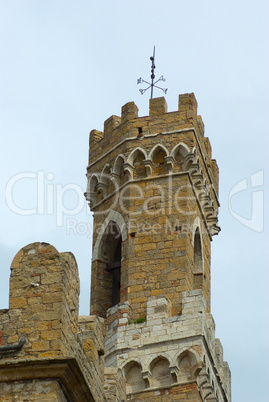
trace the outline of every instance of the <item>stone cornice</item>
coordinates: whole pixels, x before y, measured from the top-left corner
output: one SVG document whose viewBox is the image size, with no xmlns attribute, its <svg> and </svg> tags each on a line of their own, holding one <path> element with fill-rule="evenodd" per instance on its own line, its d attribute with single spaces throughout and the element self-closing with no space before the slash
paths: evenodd
<svg viewBox="0 0 269 402">
<path fill-rule="evenodd" d="M 198 145 L 199 150 L 203 160 L 205 169 L 207 173 L 213 192 L 218 206 L 220 206 L 220 205 L 216 191 L 210 174 L 204 157 L 204 153 L 201 146 L 197 133 L 194 127 L 189 127 L 191 128 L 187 128 L 170 131 L 165 131 L 151 134 L 145 135 L 142 137 L 133 137 L 125 138 L 125 139 L 114 146 L 108 151 L 98 158 L 92 163 L 87 166 L 87 170 L 93 166 L 98 162 L 104 158 L 116 149 L 122 145 L 127 142 L 132 141 L 139 139 L 139 141 L 144 138 L 151 138 L 156 137 L 159 135 L 168 135 L 186 132 L 191 131 L 193 131 Z"/>
<path fill-rule="evenodd" d="M 35 360 L 31 359 L 25 360 L 6 361 L 3 363 L 0 362 L 0 383 L 5 382 L 37 380 L 54 380 L 58 381 L 67 400 L 82 402 L 94 401 L 92 394 L 76 359 L 72 358 L 60 358 L 54 359 L 39 359 Z"/>
</svg>

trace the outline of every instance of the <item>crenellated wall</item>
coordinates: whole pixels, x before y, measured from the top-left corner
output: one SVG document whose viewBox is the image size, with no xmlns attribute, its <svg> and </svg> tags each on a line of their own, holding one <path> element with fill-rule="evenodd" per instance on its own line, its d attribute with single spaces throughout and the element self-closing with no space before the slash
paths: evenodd
<svg viewBox="0 0 269 402">
<path fill-rule="evenodd" d="M 4 402 L 18 400 L 39 401 L 103 401 L 105 397 L 104 392 L 104 354 L 103 337 L 104 323 L 102 319 L 94 316 L 78 317 L 79 295 L 79 282 L 77 265 L 74 256 L 70 253 L 60 253 L 52 246 L 46 243 L 33 243 L 20 250 L 15 257 L 11 266 L 9 309 L 0 310 L 0 401 Z"/>
<path fill-rule="evenodd" d="M 203 401 L 230 401 L 230 372 L 227 362 L 223 361 L 222 347 L 219 339 L 215 339 L 215 328 L 212 316 L 206 312 L 206 302 L 201 289 L 188 292 L 184 292 L 182 301 L 183 307 L 181 316 L 172 316 L 171 303 L 166 297 L 152 297 L 148 299 L 145 321 L 138 323 L 132 322 L 132 309 L 128 302 L 122 303 L 108 310 L 107 321 L 107 330 L 105 347 L 106 353 L 106 360 L 105 365 L 109 367 L 120 367 L 123 371 L 126 378 L 126 387 L 128 399 L 143 400 L 149 400 L 151 393 L 155 395 L 155 400 L 162 400 L 163 394 L 169 400 L 181 400 L 179 396 L 186 391 L 186 387 L 193 390 L 194 395 L 192 400 Z"/>
<path fill-rule="evenodd" d="M 93 252 L 91 286 L 91 314 L 96 314 L 105 318 L 107 309 L 113 305 L 111 296 L 113 285 L 113 272 L 107 270 L 107 264 L 111 263 L 116 242 L 106 234 L 113 222 L 119 233 L 125 230 L 128 234 L 122 241 L 121 258 L 120 302 L 129 301 L 132 306 L 135 318 L 145 315 L 147 298 L 156 295 L 166 295 L 171 301 L 174 316 L 181 313 L 181 292 L 196 289 L 203 289 L 207 303 L 207 311 L 210 312 L 210 261 L 212 236 L 218 234 L 219 230 L 217 214 L 219 205 L 217 196 L 218 184 L 217 165 L 212 159 L 210 141 L 204 135 L 204 127 L 201 116 L 197 116 L 197 104 L 194 94 L 179 95 L 178 111 L 168 113 L 165 98 L 150 99 L 149 116 L 138 117 L 138 108 L 132 101 L 122 107 L 121 117 L 112 116 L 104 122 L 104 132 L 92 131 L 90 135 L 89 165 L 87 169 L 88 184 L 85 195 L 94 214 Z"/>
<path fill-rule="evenodd" d="M 93 130 L 90 134 L 89 164 L 87 168 L 87 190 L 85 195 L 94 214 L 94 225 L 91 282 L 91 314 L 96 314 L 106 319 L 105 356 L 105 366 L 110 369 L 121 369 L 126 381 L 126 391 L 129 399 L 145 401 L 154 400 L 230 401 L 230 372 L 227 363 L 223 361 L 220 342 L 215 339 L 214 321 L 211 315 L 211 243 L 213 236 L 219 233 L 218 218 L 218 166 L 212 155 L 210 140 L 204 135 L 204 126 L 201 116 L 197 115 L 197 103 L 194 94 L 179 95 L 177 112 L 168 112 L 165 98 L 150 99 L 149 116 L 138 117 L 138 107 L 132 101 L 122 107 L 121 117 L 112 116 L 104 122 L 104 132 Z"/>
</svg>

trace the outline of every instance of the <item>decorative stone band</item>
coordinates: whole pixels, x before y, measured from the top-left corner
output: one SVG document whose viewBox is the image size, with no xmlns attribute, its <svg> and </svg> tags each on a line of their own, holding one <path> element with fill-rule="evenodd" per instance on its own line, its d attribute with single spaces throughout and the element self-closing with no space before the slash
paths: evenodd
<svg viewBox="0 0 269 402">
<path fill-rule="evenodd" d="M 57 358 L 59 359 L 26 360 L 14 362 L 12 361 L 6 362 L 2 365 L 0 361 L 0 386 L 4 383 L 5 387 L 0 389 L 8 391 L 9 386 L 18 387 L 18 393 L 21 392 L 22 383 L 33 381 L 37 388 L 37 381 L 49 381 L 58 383 L 66 398 L 75 402 L 90 402 L 95 400 L 90 390 L 82 372 L 75 358 Z M 11 395 L 3 395 L 2 393 L 1 397 L 8 397 Z M 33 384 L 33 393 L 36 391 Z"/>
</svg>

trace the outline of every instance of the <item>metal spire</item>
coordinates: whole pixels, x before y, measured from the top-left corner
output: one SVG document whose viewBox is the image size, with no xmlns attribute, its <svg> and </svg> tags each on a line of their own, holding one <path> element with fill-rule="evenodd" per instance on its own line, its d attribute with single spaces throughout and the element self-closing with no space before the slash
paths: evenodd
<svg viewBox="0 0 269 402">
<path fill-rule="evenodd" d="M 144 80 L 140 77 L 137 81 L 137 84 L 144 83 L 148 84 L 149 86 L 145 89 L 139 89 L 139 90 L 142 95 L 150 88 L 151 88 L 151 100 L 153 97 L 153 89 L 154 87 L 159 89 L 163 91 L 166 94 L 168 90 L 167 88 L 162 88 L 155 85 L 160 81 L 166 81 L 163 75 L 156 81 L 154 83 L 155 75 L 154 71 L 156 67 L 155 64 L 155 47 L 154 45 L 153 52 L 153 56 L 150 57 L 151 63 L 152 61 L 151 70 L 151 83 Z"/>
</svg>

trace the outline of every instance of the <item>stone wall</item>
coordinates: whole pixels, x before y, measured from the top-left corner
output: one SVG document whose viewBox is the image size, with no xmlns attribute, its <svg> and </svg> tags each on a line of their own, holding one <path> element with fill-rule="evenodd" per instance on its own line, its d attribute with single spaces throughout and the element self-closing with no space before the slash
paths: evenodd
<svg viewBox="0 0 269 402">
<path fill-rule="evenodd" d="M 218 183 L 217 164 L 212 159 L 212 153 L 209 139 L 204 136 L 204 127 L 201 117 L 197 115 L 197 103 L 193 94 L 179 95 L 178 111 L 167 113 L 165 98 L 150 99 L 150 116 L 138 117 L 138 107 L 132 102 L 123 106 L 121 117 L 112 116 L 104 123 L 104 132 L 93 130 L 90 135 L 89 165 L 87 169 L 88 183 L 86 196 L 94 213 L 93 253 L 91 287 L 91 314 L 96 314 L 105 318 L 107 309 L 113 304 L 109 300 L 112 287 L 112 271 L 106 270 L 107 264 L 111 263 L 111 256 L 107 249 L 113 249 L 112 241 L 105 233 L 113 221 L 118 225 L 120 233 L 127 232 L 127 236 L 122 238 L 121 265 L 120 302 L 129 301 L 133 308 L 134 319 L 145 316 L 147 298 L 156 295 L 162 295 L 171 299 L 174 316 L 181 313 L 181 292 L 196 289 L 203 289 L 207 304 L 207 311 L 210 312 L 210 261 L 212 236 L 218 233 L 217 217 L 219 204 L 217 193 Z M 195 235 L 197 230 L 200 244 L 199 259 L 200 265 L 195 263 Z"/>
<path fill-rule="evenodd" d="M 104 349 L 103 342 L 104 320 L 94 316 L 78 317 L 79 297 L 79 282 L 77 266 L 74 256 L 70 253 L 60 253 L 51 245 L 44 243 L 33 243 L 20 250 L 13 260 L 11 267 L 9 309 L 0 310 L 0 401 L 29 401 L 33 400 L 56 401 L 104 401 Z"/>
<path fill-rule="evenodd" d="M 61 388 L 58 381 L 52 380 L 35 380 L 31 381 L 19 381 L 7 382 L 1 389 L 0 402 L 20 402 L 24 401 L 30 402 L 34 401 L 47 402 L 51 401 L 58 402 L 65 402 L 67 401 Z"/>
<path fill-rule="evenodd" d="M 207 400 L 223 402 L 230 401 L 230 372 L 227 362 L 223 362 L 223 354 L 220 340 L 215 338 L 215 331 L 214 322 L 211 314 L 206 312 L 206 302 L 201 289 L 183 293 L 183 305 L 182 314 L 178 316 L 171 316 L 171 303 L 166 297 L 152 297 L 148 298 L 146 321 L 139 323 L 134 323 L 129 319 L 132 315 L 130 306 L 127 302 L 111 308 L 108 312 L 108 323 L 110 316 L 114 317 L 108 325 L 105 346 L 105 365 L 109 367 L 120 367 L 123 371 L 126 378 L 126 388 L 129 399 L 146 400 L 152 395 L 156 396 L 156 400 L 165 400 L 164 397 L 170 398 L 182 387 L 193 387 L 196 397 L 192 396 L 190 400 Z M 118 312 L 118 319 L 114 318 Z"/>
</svg>

